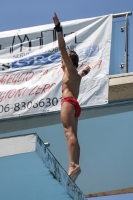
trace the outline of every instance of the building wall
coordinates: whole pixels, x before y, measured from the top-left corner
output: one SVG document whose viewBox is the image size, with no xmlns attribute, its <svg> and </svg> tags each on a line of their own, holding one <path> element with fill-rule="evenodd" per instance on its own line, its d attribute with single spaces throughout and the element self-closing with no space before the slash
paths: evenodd
<svg viewBox="0 0 133 200">
<path fill-rule="evenodd" d="M 79 118 L 78 131 L 79 142 L 81 147 L 81 154 L 80 163 L 82 170 L 82 172 L 78 179 L 76 183 L 83 192 L 85 194 L 90 194 L 133 187 L 133 170 L 132 172 L 133 166 L 133 125 L 132 121 L 133 117 L 133 101 L 129 101 L 131 102 L 126 102 L 91 108 L 86 109 L 82 111 L 81 117 Z M 34 133 L 36 132 L 41 138 L 45 142 L 50 142 L 50 149 L 53 153 L 62 166 L 67 170 L 68 166 L 68 155 L 67 146 L 64 134 L 62 125 L 60 119 L 59 112 L 54 114 L 44 115 L 36 117 L 23 118 L 6 121 L 1 121 L 0 124 L 1 124 L 0 137 L 7 136 L 25 134 Z"/>
</svg>

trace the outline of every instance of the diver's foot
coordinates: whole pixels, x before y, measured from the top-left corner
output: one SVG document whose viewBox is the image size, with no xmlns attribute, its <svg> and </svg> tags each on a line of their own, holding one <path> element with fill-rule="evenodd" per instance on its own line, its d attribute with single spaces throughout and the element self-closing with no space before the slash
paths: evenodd
<svg viewBox="0 0 133 200">
<path fill-rule="evenodd" d="M 81 172 L 81 169 L 79 165 L 74 166 L 76 167 L 70 167 L 68 173 L 68 174 L 73 181 L 75 182 L 77 178 Z"/>
</svg>

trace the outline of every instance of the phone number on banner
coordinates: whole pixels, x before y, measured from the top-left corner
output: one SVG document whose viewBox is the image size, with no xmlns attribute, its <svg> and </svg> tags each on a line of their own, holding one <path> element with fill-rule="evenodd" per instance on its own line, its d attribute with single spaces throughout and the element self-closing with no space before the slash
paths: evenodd
<svg viewBox="0 0 133 200">
<path fill-rule="evenodd" d="M 27 109 L 26 110 L 39 108 L 46 107 L 55 106 L 59 103 L 60 99 L 57 99 L 55 96 L 54 98 L 50 98 L 42 99 L 39 101 L 30 101 L 26 103 L 27 102 L 15 103 L 14 106 L 10 107 L 10 104 L 4 105 L 6 106 L 0 105 L 0 114 L 3 114 L 3 112 L 7 112 L 6 113 L 12 110 L 14 110 L 14 112 L 17 112 L 23 110 Z"/>
</svg>

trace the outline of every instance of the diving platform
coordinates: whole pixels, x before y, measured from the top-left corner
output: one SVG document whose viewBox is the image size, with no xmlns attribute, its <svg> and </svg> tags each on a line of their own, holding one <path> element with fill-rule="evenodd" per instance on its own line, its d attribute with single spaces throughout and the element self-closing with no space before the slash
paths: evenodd
<svg viewBox="0 0 133 200">
<path fill-rule="evenodd" d="M 30 134 L 28 135 L 24 135 L 12 137 L 2 138 L 0 140 L 0 169 L 1 173 L 0 178 L 0 199 L 4 200 L 11 199 L 9 200 L 17 199 L 21 200 L 26 199 L 33 199 L 31 200 L 42 199 L 67 200 L 71 199 L 78 200 L 84 200 L 86 199 L 82 192 L 78 187 L 71 179 L 67 174 L 67 173 L 60 164 L 51 152 L 39 137 L 37 134 Z"/>
</svg>

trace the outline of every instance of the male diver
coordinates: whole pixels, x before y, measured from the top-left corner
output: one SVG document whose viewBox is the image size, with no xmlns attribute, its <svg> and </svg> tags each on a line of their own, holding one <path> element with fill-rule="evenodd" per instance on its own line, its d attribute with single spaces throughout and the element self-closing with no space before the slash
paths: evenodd
<svg viewBox="0 0 133 200">
<path fill-rule="evenodd" d="M 81 79 L 84 76 L 88 74 L 91 68 L 88 66 L 86 66 L 78 72 L 77 70 L 78 66 L 79 59 L 78 56 L 75 51 L 71 51 L 67 52 L 66 50 L 66 46 L 64 38 L 63 39 L 62 29 L 61 25 L 57 16 L 55 12 L 54 15 L 53 19 L 55 26 L 55 30 L 57 31 L 59 50 L 60 48 L 62 59 L 62 63 L 61 67 L 64 73 L 63 75 L 62 82 L 62 91 L 61 110 L 60 115 L 67 141 L 68 146 L 69 158 L 69 165 L 68 174 L 74 182 L 77 178 L 80 173 L 81 173 L 81 169 L 79 165 L 80 150 L 80 146 L 79 146 L 77 134 L 78 118 L 80 116 L 81 110 L 80 106 L 77 100 L 79 94 L 79 90 Z"/>
</svg>

